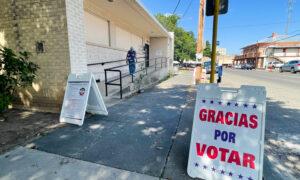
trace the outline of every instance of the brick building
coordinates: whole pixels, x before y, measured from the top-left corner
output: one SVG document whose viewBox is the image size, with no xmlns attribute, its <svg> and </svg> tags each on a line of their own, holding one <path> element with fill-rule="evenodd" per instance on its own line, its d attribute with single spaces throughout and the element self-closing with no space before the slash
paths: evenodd
<svg viewBox="0 0 300 180">
<path fill-rule="evenodd" d="M 104 69 L 125 64 L 126 53 L 131 46 L 135 48 L 140 61 L 145 61 L 144 66 L 149 66 L 148 72 L 146 76 L 147 82 L 150 84 L 165 77 L 172 66 L 174 46 L 174 38 L 172 33 L 166 31 L 158 21 L 137 1 L 88 0 L 0 0 L 1 7 L 0 16 L 0 45 L 8 47 L 17 51 L 22 50 L 30 51 L 33 55 L 31 60 L 39 65 L 40 69 L 38 73 L 38 78 L 31 88 L 18 91 L 19 102 L 24 105 L 33 109 L 57 111 L 61 108 L 62 101 L 67 78 L 69 73 L 81 73 L 92 72 L 97 80 L 102 95 L 105 95 L 104 80 L 105 82 Z M 124 88 L 131 86 L 130 78 L 124 78 Z M 157 70 L 156 63 L 162 62 L 164 59 L 166 63 Z M 124 74 L 128 73 L 128 67 L 125 66 L 120 68 Z M 109 88 L 110 93 L 117 92 L 117 88 Z M 155 63 L 155 71 L 151 72 L 150 66 Z M 111 79 L 117 74 L 108 74 L 108 78 Z"/>
<path fill-rule="evenodd" d="M 297 35 L 293 36 L 278 35 L 274 32 L 271 36 L 254 44 L 252 44 L 242 48 L 242 55 L 238 55 L 234 57 L 234 64 L 240 64 L 247 63 L 255 65 L 256 68 L 265 68 L 268 62 L 274 61 L 285 62 L 295 59 L 300 59 L 300 36 Z"/>
</svg>

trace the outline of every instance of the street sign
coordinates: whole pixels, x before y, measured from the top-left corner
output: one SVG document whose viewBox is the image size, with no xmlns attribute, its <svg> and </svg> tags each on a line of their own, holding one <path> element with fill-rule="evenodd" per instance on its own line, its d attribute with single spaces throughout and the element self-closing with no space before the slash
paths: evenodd
<svg viewBox="0 0 300 180">
<path fill-rule="evenodd" d="M 243 86 L 239 89 L 221 88 L 214 84 L 203 84 L 198 86 L 191 140 L 190 146 L 188 166 L 188 175 L 194 178 L 207 179 L 237 179 L 258 180 L 262 180 L 263 166 L 264 138 L 265 122 L 266 92 L 264 87 L 254 86 Z"/>
<path fill-rule="evenodd" d="M 203 53 L 196 53 L 196 59 L 200 59 L 203 58 Z"/>
<path fill-rule="evenodd" d="M 215 0 L 206 0 L 206 16 L 213 16 L 214 14 L 214 6 Z M 226 14 L 228 11 L 228 0 L 220 0 L 219 13 L 220 14 Z"/>
<path fill-rule="evenodd" d="M 81 126 L 83 125 L 85 114 L 87 112 L 94 113 L 92 114 L 108 115 L 108 113 L 102 97 L 95 80 L 94 76 L 90 72 L 85 74 L 79 74 L 81 75 L 71 74 L 69 75 L 63 103 L 60 118 L 60 122 L 64 122 L 74 124 Z"/>
</svg>

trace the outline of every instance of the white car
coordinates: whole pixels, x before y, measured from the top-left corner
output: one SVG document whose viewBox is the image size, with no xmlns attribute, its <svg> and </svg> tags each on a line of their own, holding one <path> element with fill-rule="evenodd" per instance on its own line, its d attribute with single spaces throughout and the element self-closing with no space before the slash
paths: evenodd
<svg viewBox="0 0 300 180">
<path fill-rule="evenodd" d="M 283 63 L 282 63 L 278 61 L 273 61 L 268 63 L 268 68 L 273 68 L 274 69 L 275 68 L 279 68 L 283 66 Z"/>
<path fill-rule="evenodd" d="M 281 67 L 280 67 L 279 71 L 282 72 L 290 72 L 295 73 L 300 72 L 300 60 L 293 60 L 291 61 L 290 61 L 286 63 Z"/>
<path fill-rule="evenodd" d="M 179 65 L 181 63 L 178 61 L 173 61 L 173 65 Z"/>
<path fill-rule="evenodd" d="M 243 67 L 240 65 L 234 65 L 234 68 L 237 69 L 241 69 Z"/>
</svg>

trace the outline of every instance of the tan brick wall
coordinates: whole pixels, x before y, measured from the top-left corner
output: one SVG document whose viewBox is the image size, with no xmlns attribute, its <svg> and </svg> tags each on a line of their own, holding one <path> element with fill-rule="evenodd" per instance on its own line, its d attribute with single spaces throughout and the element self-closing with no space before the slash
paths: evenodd
<svg viewBox="0 0 300 180">
<path fill-rule="evenodd" d="M 70 63 L 67 26 L 66 13 L 66 5 L 65 0 L 0 0 L 1 7 L 0 16 L 0 39 L 2 36 L 2 44 L 15 50 L 26 50 L 31 52 L 33 56 L 32 56 L 31 60 L 39 65 L 38 78 L 31 88 L 19 92 L 18 96 L 23 104 L 27 107 L 34 107 L 39 108 L 47 106 L 47 110 L 58 110 L 61 106 L 65 85 L 70 68 Z M 45 41 L 45 52 L 38 54 L 36 52 L 36 41 Z"/>
</svg>

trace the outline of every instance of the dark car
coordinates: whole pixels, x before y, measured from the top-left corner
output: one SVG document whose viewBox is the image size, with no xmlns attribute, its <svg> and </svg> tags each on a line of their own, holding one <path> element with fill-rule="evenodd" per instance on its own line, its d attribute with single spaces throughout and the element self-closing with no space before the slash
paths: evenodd
<svg viewBox="0 0 300 180">
<path fill-rule="evenodd" d="M 212 73 L 211 72 L 211 61 L 206 61 L 206 63 L 205 61 L 203 65 L 206 70 L 206 74 Z M 216 64 L 215 71 L 216 74 L 218 72 L 218 68 Z"/>
<path fill-rule="evenodd" d="M 241 65 L 241 69 L 248 70 L 256 69 L 254 68 L 256 67 L 252 64 L 246 63 Z"/>
</svg>

